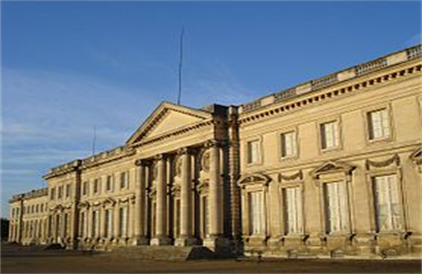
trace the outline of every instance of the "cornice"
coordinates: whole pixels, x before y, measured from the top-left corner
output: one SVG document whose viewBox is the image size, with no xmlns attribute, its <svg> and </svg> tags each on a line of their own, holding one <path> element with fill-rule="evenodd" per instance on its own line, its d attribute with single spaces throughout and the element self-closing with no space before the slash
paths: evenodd
<svg viewBox="0 0 422 274">
<path fill-rule="evenodd" d="M 382 74 L 374 75 L 371 77 L 361 78 L 359 82 L 358 79 L 352 79 L 355 81 L 349 81 L 348 84 L 338 88 L 330 89 L 323 89 L 318 92 L 306 93 L 297 96 L 283 102 L 272 104 L 257 110 L 250 113 L 245 113 L 239 117 L 239 123 L 241 126 L 247 124 L 260 121 L 264 119 L 283 114 L 317 103 L 324 101 L 333 100 L 350 93 L 354 92 L 363 91 L 371 87 L 384 83 L 397 80 L 410 75 L 421 72 L 422 65 L 419 62 L 411 66 L 398 68 L 392 71 Z"/>
</svg>

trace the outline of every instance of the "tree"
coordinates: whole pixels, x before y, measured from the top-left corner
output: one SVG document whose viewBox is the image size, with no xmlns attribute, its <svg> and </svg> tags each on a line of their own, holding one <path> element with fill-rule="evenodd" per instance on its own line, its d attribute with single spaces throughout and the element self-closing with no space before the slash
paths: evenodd
<svg viewBox="0 0 422 274">
<path fill-rule="evenodd" d="M 1 218 L 1 240 L 6 240 L 8 239 L 9 231 L 9 220 L 5 218 Z"/>
</svg>

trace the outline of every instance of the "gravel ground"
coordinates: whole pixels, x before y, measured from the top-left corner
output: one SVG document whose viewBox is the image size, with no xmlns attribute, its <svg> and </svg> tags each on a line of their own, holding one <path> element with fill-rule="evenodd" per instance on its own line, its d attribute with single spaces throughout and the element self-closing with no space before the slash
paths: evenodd
<svg viewBox="0 0 422 274">
<path fill-rule="evenodd" d="M 1 263 L 1 273 L 178 273 L 183 272 L 200 273 L 421 273 L 421 261 L 415 260 L 324 260 L 314 260 L 284 259 L 258 262 L 247 260 L 224 260 L 177 262 L 159 261 L 148 261 L 114 257 L 107 255 L 73 251 L 56 250 L 46 251 L 36 247 L 25 247 L 2 244 Z"/>
</svg>

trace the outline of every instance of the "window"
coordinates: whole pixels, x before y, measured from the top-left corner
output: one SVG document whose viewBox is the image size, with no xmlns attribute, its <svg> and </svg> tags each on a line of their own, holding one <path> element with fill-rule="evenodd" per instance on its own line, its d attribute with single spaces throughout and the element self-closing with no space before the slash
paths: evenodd
<svg viewBox="0 0 422 274">
<path fill-rule="evenodd" d="M 402 228 L 401 206 L 399 200 L 399 194 L 398 187 L 395 175 L 389 175 L 385 176 L 378 176 L 373 178 L 375 199 L 376 219 L 378 231 L 385 231 L 398 230 Z"/>
<path fill-rule="evenodd" d="M 63 237 L 67 237 L 67 233 L 68 219 L 68 214 L 65 213 L 63 217 L 64 221 L 63 219 Z"/>
<path fill-rule="evenodd" d="M 66 187 L 66 198 L 69 198 L 71 194 L 71 188 L 70 184 L 67 184 Z"/>
<path fill-rule="evenodd" d="M 349 221 L 347 199 L 347 195 L 346 184 L 343 182 L 335 182 L 331 183 L 326 183 L 325 186 L 326 215 L 327 229 L 329 234 L 330 233 L 347 232 L 349 227 Z"/>
<path fill-rule="evenodd" d="M 58 199 L 61 199 L 63 196 L 63 186 L 60 186 L 58 189 Z"/>
<path fill-rule="evenodd" d="M 285 223 L 285 234 L 289 235 L 294 234 L 302 234 L 303 230 L 302 222 L 302 204 L 301 191 L 300 187 L 294 187 L 288 188 L 283 189 L 284 203 L 285 219 L 284 217 Z"/>
<path fill-rule="evenodd" d="M 258 140 L 254 140 L 247 143 L 247 147 L 248 151 L 247 156 L 248 154 L 248 164 L 258 163 L 259 159 L 259 142 Z"/>
<path fill-rule="evenodd" d="M 388 114 L 387 109 L 381 109 L 379 110 L 373 111 L 368 113 L 367 115 L 368 123 L 369 139 L 371 140 L 384 139 L 389 137 L 390 135 L 390 131 Z"/>
<path fill-rule="evenodd" d="M 88 186 L 89 186 L 87 181 L 86 180 L 83 184 L 82 193 L 82 195 L 88 195 L 88 188 L 89 190 Z"/>
<path fill-rule="evenodd" d="M 293 131 L 289 132 L 288 132 L 281 134 L 281 156 L 284 157 L 291 157 L 296 155 L 297 153 L 297 149 L 295 132 Z"/>
<path fill-rule="evenodd" d="M 120 235 L 123 237 L 127 236 L 127 232 L 128 220 L 127 208 L 120 208 L 119 212 L 120 218 L 119 222 L 120 230 Z"/>
<path fill-rule="evenodd" d="M 113 177 L 112 175 L 108 175 L 106 181 L 106 191 L 112 191 Z"/>
<path fill-rule="evenodd" d="M 207 196 L 203 196 L 202 199 L 202 216 L 203 220 L 202 227 L 203 237 L 204 237 L 208 236 L 209 232 L 209 217 L 208 202 L 208 198 Z"/>
<path fill-rule="evenodd" d="M 100 220 L 99 216 L 99 212 L 100 211 L 96 210 L 92 212 L 92 237 L 97 237 L 99 236 Z"/>
<path fill-rule="evenodd" d="M 40 207 L 40 212 L 44 212 L 44 204 L 41 204 Z"/>
<path fill-rule="evenodd" d="M 250 192 L 249 195 L 250 217 L 250 229 L 251 235 L 259 235 L 263 234 L 264 230 L 263 199 L 263 193 L 261 192 Z"/>
<path fill-rule="evenodd" d="M 86 231 L 87 227 L 86 218 L 86 214 L 87 213 L 83 212 L 81 214 L 81 235 L 82 237 L 86 237 L 87 235 Z"/>
<path fill-rule="evenodd" d="M 94 194 L 98 194 L 99 192 L 100 186 L 99 179 L 95 179 L 94 182 L 93 190 Z"/>
<path fill-rule="evenodd" d="M 53 200 L 55 199 L 55 188 L 52 188 L 50 194 L 50 199 Z"/>
<path fill-rule="evenodd" d="M 320 125 L 321 139 L 321 145 L 322 149 L 326 149 L 335 148 L 339 146 L 339 132 L 338 123 L 337 121 L 334 121 L 330 122 L 324 123 Z"/>
<path fill-rule="evenodd" d="M 105 235 L 106 237 L 110 237 L 112 236 L 113 222 L 113 211 L 112 209 L 108 209 L 107 211 L 106 209 L 105 220 L 106 218 L 105 223 L 106 227 L 105 231 Z"/>
<path fill-rule="evenodd" d="M 128 188 L 128 182 L 127 178 L 128 176 L 127 172 L 124 172 L 120 173 L 120 189 Z"/>
<path fill-rule="evenodd" d="M 37 204 L 35 208 L 35 212 L 38 213 L 39 211 L 39 205 Z"/>
</svg>

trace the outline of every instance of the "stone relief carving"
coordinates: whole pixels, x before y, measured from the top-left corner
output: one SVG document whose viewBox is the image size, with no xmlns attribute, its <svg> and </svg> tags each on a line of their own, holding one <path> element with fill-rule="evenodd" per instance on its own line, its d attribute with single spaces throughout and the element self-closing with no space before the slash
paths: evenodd
<svg viewBox="0 0 422 274">
<path fill-rule="evenodd" d="M 299 170 L 299 171 L 291 175 L 283 175 L 281 172 L 278 177 L 279 182 L 284 181 L 298 180 L 297 179 L 301 180 L 303 179 L 303 175 L 301 170 Z"/>
<path fill-rule="evenodd" d="M 366 168 L 369 170 L 371 167 L 378 168 L 386 167 L 394 163 L 398 166 L 400 165 L 400 157 L 396 154 L 390 158 L 383 161 L 380 161 L 366 160 Z"/>
</svg>

